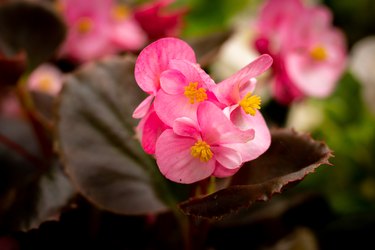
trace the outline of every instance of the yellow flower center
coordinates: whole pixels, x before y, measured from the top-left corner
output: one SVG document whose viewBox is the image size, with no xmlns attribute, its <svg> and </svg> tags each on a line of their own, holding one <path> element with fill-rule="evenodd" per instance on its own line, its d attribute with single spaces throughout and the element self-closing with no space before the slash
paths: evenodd
<svg viewBox="0 0 375 250">
<path fill-rule="evenodd" d="M 200 140 L 196 142 L 194 146 L 191 147 L 191 155 L 196 158 L 198 158 L 203 162 L 207 162 L 212 158 L 213 154 L 210 148 L 210 144 L 209 146 L 205 141 Z"/>
<path fill-rule="evenodd" d="M 125 5 L 116 5 L 112 10 L 112 16 L 116 21 L 120 21 L 123 20 L 128 17 L 130 12 L 129 8 Z"/>
<path fill-rule="evenodd" d="M 253 116 L 256 114 L 256 110 L 259 109 L 260 109 L 261 99 L 260 97 L 256 95 L 252 95 L 252 93 L 248 93 L 239 103 L 239 104 L 242 108 L 246 114 L 249 114 Z"/>
<path fill-rule="evenodd" d="M 93 26 L 93 21 L 88 17 L 81 17 L 78 21 L 76 26 L 79 33 L 84 34 L 86 34 L 92 30 Z"/>
<path fill-rule="evenodd" d="M 326 49 L 324 47 L 320 46 L 318 46 L 314 47 L 310 52 L 310 56 L 315 60 L 318 61 L 322 61 L 326 60 L 328 56 L 327 53 Z"/>
<path fill-rule="evenodd" d="M 190 103 L 193 104 L 196 102 L 201 102 L 207 99 L 207 97 L 206 90 L 203 88 L 202 87 L 198 89 L 198 82 L 190 82 L 189 85 L 184 87 L 185 91 L 184 90 L 184 95 L 188 98 Z"/>
<path fill-rule="evenodd" d="M 52 88 L 52 79 L 47 75 L 42 77 L 41 78 L 38 83 L 39 90 L 43 92 L 47 92 L 48 93 Z"/>
</svg>

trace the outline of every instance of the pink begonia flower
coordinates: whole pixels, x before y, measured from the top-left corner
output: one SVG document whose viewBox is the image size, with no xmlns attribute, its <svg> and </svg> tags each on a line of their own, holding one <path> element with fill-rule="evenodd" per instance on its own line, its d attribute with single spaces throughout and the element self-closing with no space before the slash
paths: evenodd
<svg viewBox="0 0 375 250">
<path fill-rule="evenodd" d="M 79 62 L 85 62 L 91 60 L 98 59 L 108 54 L 112 54 L 119 51 L 140 49 L 146 43 L 146 35 L 133 17 L 130 9 L 123 5 L 119 4 L 114 0 L 60 0 L 60 6 L 59 8 L 68 27 L 68 34 L 60 52 L 60 56 L 70 58 Z"/>
<path fill-rule="evenodd" d="M 65 56 L 73 59 L 79 62 L 83 62 L 99 58 L 105 55 L 111 51 L 109 40 L 110 24 L 108 20 L 108 16 L 111 10 L 112 4 L 112 0 L 94 0 L 90 1 L 82 0 L 61 0 L 60 3 L 62 14 L 67 25 L 68 29 L 67 37 L 60 52 L 61 56 Z"/>
<path fill-rule="evenodd" d="M 185 60 L 196 63 L 196 58 L 193 49 L 185 42 L 176 38 L 162 38 L 150 44 L 141 51 L 136 61 L 135 68 L 135 78 L 140 88 L 149 95 L 136 109 L 133 113 L 133 118 L 141 118 L 146 115 L 156 94 L 160 88 L 160 77 L 162 73 L 169 68 L 170 61 L 176 59 Z"/>
<path fill-rule="evenodd" d="M 191 119 L 196 120 L 198 106 L 201 102 L 208 101 L 215 102 L 216 98 L 210 90 L 212 88 L 216 85 L 209 75 L 207 74 L 196 64 L 186 60 L 171 60 L 169 64 L 170 69 L 163 72 L 160 77 L 161 90 L 157 94 L 155 98 L 154 107 L 156 112 L 162 121 L 169 126 L 172 126 L 175 119 L 182 117 L 187 117 Z"/>
<path fill-rule="evenodd" d="M 275 99 L 284 104 L 289 104 L 294 101 L 302 99 L 308 96 L 321 98 L 330 95 L 333 91 L 346 66 L 346 46 L 343 34 L 337 29 L 332 26 L 331 14 L 329 10 L 322 6 L 304 6 L 300 0 L 286 0 L 282 1 L 274 0 L 268 0 L 262 8 L 257 24 L 258 37 L 255 42 L 255 46 L 260 53 L 266 53 L 271 55 L 274 60 L 273 69 L 274 81 L 273 88 Z"/>
<path fill-rule="evenodd" d="M 253 94 L 255 89 L 256 82 L 255 77 L 266 71 L 272 64 L 273 60 L 270 56 L 265 54 L 257 58 L 242 69 L 227 79 L 217 84 L 213 91 L 220 102 L 226 105 L 224 112 L 236 126 L 242 130 L 254 129 L 255 133 L 254 139 L 246 143 L 246 147 L 241 144 L 237 144 L 235 147 L 238 152 L 240 152 L 244 161 L 249 161 L 254 159 L 265 152 L 270 147 L 271 137 L 268 127 L 263 117 L 259 111 L 261 102 L 260 97 Z"/>
<path fill-rule="evenodd" d="M 231 145 L 241 143 L 246 147 L 246 142 L 254 138 L 254 130 L 250 129 L 245 131 L 240 130 L 226 117 L 221 109 L 211 102 L 201 102 L 197 110 L 197 122 L 186 117 L 176 119 L 172 129 L 167 129 L 161 134 L 156 143 L 156 149 L 155 156 L 161 173 L 167 178 L 175 182 L 188 184 L 202 180 L 218 172 L 221 178 L 226 169 L 230 173 L 239 169 L 243 163 L 243 160 L 240 153 L 231 147 Z"/>
<path fill-rule="evenodd" d="M 195 63 L 196 61 L 195 53 L 189 45 L 180 39 L 172 38 L 162 38 L 150 44 L 141 51 L 136 61 L 135 68 L 135 79 L 142 90 L 150 95 L 145 100 L 140 103 L 133 113 L 133 118 L 141 119 L 136 129 L 138 136 L 141 140 L 142 146 L 146 153 L 151 154 L 155 154 L 155 146 L 156 140 L 162 131 L 166 129 L 167 125 L 164 124 L 156 114 L 153 107 L 154 106 L 153 101 L 157 92 L 160 90 L 160 77 L 163 72 L 169 69 L 171 60 L 178 59 L 187 60 Z"/>
<path fill-rule="evenodd" d="M 62 88 L 63 78 L 63 73 L 56 67 L 49 63 L 45 63 L 37 67 L 30 75 L 28 79 L 28 87 L 30 90 L 47 94 L 54 96 L 58 94 Z"/>
<path fill-rule="evenodd" d="M 150 40 L 154 40 L 165 37 L 174 37 L 178 36 L 181 30 L 183 23 L 183 16 L 186 12 L 186 9 L 182 9 L 171 11 L 167 11 L 166 8 L 176 0 L 159 0 L 149 3 L 145 4 L 134 11 L 134 16 L 135 18 L 146 33 L 147 33 Z"/>
<path fill-rule="evenodd" d="M 140 49 L 147 41 L 147 36 L 146 34 L 136 20 L 135 20 L 131 9 L 123 4 L 116 4 L 112 6 L 111 15 L 111 22 L 112 30 L 110 33 L 111 39 L 114 44 L 117 48 L 121 50 L 132 51 Z"/>
</svg>

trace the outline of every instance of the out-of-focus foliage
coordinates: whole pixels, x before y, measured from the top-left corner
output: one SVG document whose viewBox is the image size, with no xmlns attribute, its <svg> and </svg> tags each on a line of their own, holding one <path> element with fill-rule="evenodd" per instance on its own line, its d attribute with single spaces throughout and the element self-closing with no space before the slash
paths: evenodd
<svg viewBox="0 0 375 250">
<path fill-rule="evenodd" d="M 341 213 L 363 212 L 375 208 L 375 156 L 373 152 L 375 152 L 375 118 L 364 104 L 361 93 L 361 86 L 355 78 L 348 72 L 340 82 L 337 89 L 333 95 L 323 101 L 310 100 L 310 104 L 319 108 L 323 113 L 323 119 L 321 123 L 312 133 L 315 138 L 324 138 L 328 145 L 332 148 L 334 156 L 331 161 L 334 167 L 327 169 L 326 168 L 318 170 L 318 174 L 308 177 L 304 182 L 300 184 L 300 191 L 306 189 L 318 191 L 322 192 L 327 195 L 333 208 Z"/>
</svg>

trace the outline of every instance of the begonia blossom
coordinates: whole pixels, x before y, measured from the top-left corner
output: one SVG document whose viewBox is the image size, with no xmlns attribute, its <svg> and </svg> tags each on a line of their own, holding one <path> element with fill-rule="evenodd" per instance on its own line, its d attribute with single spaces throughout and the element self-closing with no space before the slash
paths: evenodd
<svg viewBox="0 0 375 250">
<path fill-rule="evenodd" d="M 232 76 L 217 84 L 213 91 L 220 102 L 226 105 L 224 111 L 235 125 L 242 130 L 246 130 L 252 128 L 256 131 L 254 139 L 246 143 L 249 145 L 245 148 L 240 144 L 237 150 L 241 153 L 244 161 L 253 160 L 266 151 L 270 145 L 271 139 L 270 133 L 267 125 L 263 117 L 259 111 L 261 102 L 260 97 L 254 94 L 256 82 L 255 77 L 261 74 L 271 66 L 273 61 L 271 57 L 265 54 L 257 58 Z"/>
<path fill-rule="evenodd" d="M 145 100 L 140 103 L 133 113 L 133 118 L 142 118 L 137 128 L 139 137 L 141 138 L 143 149 L 150 154 L 154 154 L 156 139 L 166 126 L 155 113 L 151 114 L 154 110 L 153 105 L 154 107 L 153 101 L 157 92 L 160 90 L 160 78 L 163 72 L 169 69 L 170 65 L 170 61 L 177 59 L 190 61 L 195 63 L 196 61 L 195 53 L 189 45 L 180 39 L 172 38 L 162 38 L 150 44 L 141 51 L 136 61 L 135 68 L 135 78 L 141 89 L 150 95 Z"/>
<path fill-rule="evenodd" d="M 134 110 L 133 118 L 141 118 L 136 129 L 136 134 L 141 143 L 144 150 L 155 157 L 161 172 L 170 180 L 182 183 L 193 183 L 204 179 L 210 176 L 223 177 L 233 176 L 245 162 L 256 158 L 267 150 L 270 144 L 270 134 L 267 125 L 259 111 L 261 98 L 254 94 L 256 78 L 271 66 L 273 59 L 268 55 L 264 54 L 227 79 L 217 84 L 196 62 L 194 52 L 190 46 L 178 38 L 162 38 L 151 44 L 142 50 L 136 62 L 135 71 L 135 77 L 140 88 L 150 95 Z"/>
<path fill-rule="evenodd" d="M 100 58 L 108 54 L 112 54 L 122 50 L 136 50 L 141 48 L 146 41 L 146 36 L 141 28 L 134 19 L 130 9 L 123 5 L 118 4 L 115 0 L 94 0 L 90 1 L 82 0 L 60 0 L 59 5 L 59 9 L 68 28 L 67 37 L 60 52 L 60 56 L 70 58 L 79 62 L 84 62 Z"/>
<path fill-rule="evenodd" d="M 45 63 L 37 67 L 30 75 L 28 79 L 28 87 L 30 90 L 47 94 L 54 96 L 58 94 L 62 88 L 63 78 L 63 73 L 56 67 L 49 63 Z"/>
<path fill-rule="evenodd" d="M 274 59 L 273 72 L 273 90 L 275 98 L 281 103 L 288 104 L 295 100 L 299 100 L 307 96 L 322 98 L 330 95 L 333 91 L 346 66 L 346 48 L 345 39 L 342 33 L 336 28 L 332 26 L 332 18 L 329 9 L 323 6 L 304 6 L 300 0 L 287 0 L 283 1 L 273 0 L 269 0 L 264 5 L 260 13 L 256 26 L 258 35 L 254 45 L 261 54 L 266 53 L 271 55 Z"/>
<path fill-rule="evenodd" d="M 170 4 L 171 4 L 176 0 L 157 0 L 143 5 L 135 9 L 134 16 L 137 21 L 143 29 L 147 34 L 150 40 L 154 40 L 165 37 L 174 37 L 178 36 L 181 30 L 183 23 L 183 16 L 186 12 L 186 9 L 171 10 L 167 10 Z"/>
<path fill-rule="evenodd" d="M 254 130 L 250 129 L 245 131 L 239 129 L 226 117 L 221 109 L 211 102 L 203 102 L 199 104 L 197 111 L 197 121 L 184 117 L 176 119 L 171 129 L 166 129 L 157 140 L 155 156 L 160 170 L 165 177 L 173 181 L 186 184 L 196 182 L 204 179 L 212 175 L 215 176 L 216 171 L 222 173 L 221 169 L 237 170 L 241 167 L 243 160 L 240 153 L 231 147 L 231 144 L 237 143 L 242 143 L 243 145 L 254 137 Z"/>
</svg>

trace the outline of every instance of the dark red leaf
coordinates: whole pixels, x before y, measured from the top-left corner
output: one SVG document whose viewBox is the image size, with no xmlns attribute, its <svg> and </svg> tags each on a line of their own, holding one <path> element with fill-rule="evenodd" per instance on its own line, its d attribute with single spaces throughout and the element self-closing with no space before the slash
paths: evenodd
<svg viewBox="0 0 375 250">
<path fill-rule="evenodd" d="M 180 208 L 188 215 L 192 215 L 207 218 L 219 218 L 229 214 L 242 208 L 248 207 L 257 201 L 265 201 L 269 199 L 276 193 L 280 193 L 290 184 L 294 184 L 302 179 L 308 174 L 314 172 L 316 168 L 323 164 L 329 164 L 328 160 L 332 155 L 331 151 L 324 142 L 315 141 L 308 135 L 302 135 L 290 129 L 276 129 L 272 131 L 272 142 L 268 151 L 267 151 L 257 159 L 244 165 L 238 173 L 234 176 L 230 187 L 223 189 L 205 197 L 192 199 L 184 202 L 180 204 Z"/>
</svg>

